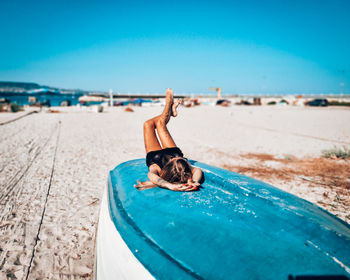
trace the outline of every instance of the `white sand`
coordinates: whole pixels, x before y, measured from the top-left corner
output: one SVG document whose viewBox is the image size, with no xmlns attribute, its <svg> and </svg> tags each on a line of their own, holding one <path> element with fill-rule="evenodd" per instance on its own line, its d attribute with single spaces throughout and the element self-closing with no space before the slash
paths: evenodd
<svg viewBox="0 0 350 280">
<path fill-rule="evenodd" d="M 108 171 L 124 161 L 145 157 L 143 144 L 142 125 L 145 120 L 161 112 L 162 108 L 158 107 L 145 108 L 134 107 L 135 112 L 124 112 L 122 108 L 107 108 L 106 112 L 100 114 L 74 108 L 57 109 L 66 112 L 58 114 L 40 113 L 31 115 L 5 125 L 0 125 L 0 183 L 1 187 L 0 212 L 0 279 L 11 278 L 24 279 L 31 263 L 29 279 L 54 279 L 91 278 L 94 259 L 95 233 L 100 202 L 107 179 Z M 199 106 L 194 108 L 180 108 L 179 117 L 170 121 L 169 128 L 177 144 L 187 157 L 218 166 L 241 163 L 241 153 L 267 153 L 281 157 L 292 155 L 299 157 L 309 156 L 320 157 L 321 150 L 343 145 L 350 146 L 350 110 L 346 108 L 253 107 L 226 107 Z M 323 190 L 308 189 L 301 182 L 294 185 L 282 183 L 278 186 L 313 202 L 319 201 Z M 348 208 L 338 208 L 332 211 L 345 221 Z M 2 113 L 0 117 L 0 123 L 19 116 L 15 114 Z M 38 230 L 39 238 L 34 249 Z M 46 196 L 50 186 L 50 196 Z"/>
</svg>

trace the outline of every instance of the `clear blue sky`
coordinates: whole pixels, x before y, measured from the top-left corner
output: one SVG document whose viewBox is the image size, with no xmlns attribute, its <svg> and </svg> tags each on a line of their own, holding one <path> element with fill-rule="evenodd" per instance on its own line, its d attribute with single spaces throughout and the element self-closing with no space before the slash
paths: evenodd
<svg viewBox="0 0 350 280">
<path fill-rule="evenodd" d="M 208 93 L 208 87 L 222 87 L 224 93 L 341 93 L 350 93 L 350 0 L 253 1 L 119 1 L 36 1 L 0 0 L 0 81 L 25 81 L 67 88 L 106 90 L 111 88 L 116 92 L 163 92 L 166 87 L 171 87 L 177 92 Z"/>
</svg>

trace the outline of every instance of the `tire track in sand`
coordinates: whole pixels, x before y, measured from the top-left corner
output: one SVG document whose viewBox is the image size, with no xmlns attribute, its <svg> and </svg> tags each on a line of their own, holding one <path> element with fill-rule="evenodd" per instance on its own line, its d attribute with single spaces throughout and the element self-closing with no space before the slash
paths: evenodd
<svg viewBox="0 0 350 280">
<path fill-rule="evenodd" d="M 35 243 L 33 247 L 31 258 L 29 263 L 27 272 L 25 280 L 26 279 L 27 280 L 30 274 L 31 268 L 35 253 L 42 225 L 46 210 L 47 203 L 50 192 L 55 166 L 57 151 L 59 141 L 61 126 L 61 121 L 59 121 L 58 127 L 58 131 L 57 135 L 55 148 L 52 166 L 49 183 L 45 199 L 45 201 L 43 209 L 39 226 L 36 236 L 35 241 Z"/>
</svg>

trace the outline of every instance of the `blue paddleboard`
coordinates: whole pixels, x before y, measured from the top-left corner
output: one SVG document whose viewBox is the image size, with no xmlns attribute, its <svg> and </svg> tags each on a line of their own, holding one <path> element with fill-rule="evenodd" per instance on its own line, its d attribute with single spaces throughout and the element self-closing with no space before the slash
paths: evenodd
<svg viewBox="0 0 350 280">
<path fill-rule="evenodd" d="M 122 163 L 110 172 L 108 184 L 108 200 L 110 216 L 117 230 L 127 246 L 137 259 L 150 273 L 155 279 L 286 279 L 290 276 L 307 275 L 314 276 L 335 275 L 350 276 L 350 228 L 348 224 L 311 203 L 257 180 L 229 171 L 194 161 L 190 163 L 202 169 L 205 176 L 203 188 L 195 192 L 175 192 L 159 188 L 138 191 L 133 187 L 137 180 L 146 181 L 148 169 L 143 158 Z"/>
</svg>

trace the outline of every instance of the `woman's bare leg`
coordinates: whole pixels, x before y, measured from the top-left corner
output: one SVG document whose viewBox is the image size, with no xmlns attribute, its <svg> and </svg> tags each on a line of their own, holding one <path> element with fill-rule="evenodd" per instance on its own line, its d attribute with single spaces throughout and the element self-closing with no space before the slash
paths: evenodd
<svg viewBox="0 0 350 280">
<path fill-rule="evenodd" d="M 166 94 L 166 104 L 162 114 L 159 117 L 156 122 L 156 126 L 157 132 L 163 148 L 169 148 L 176 147 L 176 145 L 166 126 L 169 121 L 171 116 L 175 116 L 177 115 L 176 108 L 179 104 L 174 104 L 173 96 L 173 92 L 171 89 L 167 89 Z"/>
<path fill-rule="evenodd" d="M 145 122 L 143 128 L 144 137 L 144 141 L 146 153 L 150 152 L 151 151 L 161 150 L 162 148 L 158 140 L 155 129 L 156 129 L 156 127 L 155 123 L 158 117 L 155 117 Z"/>
<path fill-rule="evenodd" d="M 177 113 L 176 108 L 182 102 L 178 101 L 173 102 L 173 92 L 171 89 L 167 89 L 166 96 L 166 104 L 162 113 L 162 114 L 151 119 L 146 121 L 144 124 L 144 141 L 145 145 L 146 153 L 153 151 L 162 149 L 154 129 L 157 129 L 158 135 L 162 144 L 163 148 L 177 147 L 166 126 L 169 121 L 171 116 L 177 117 Z"/>
</svg>

